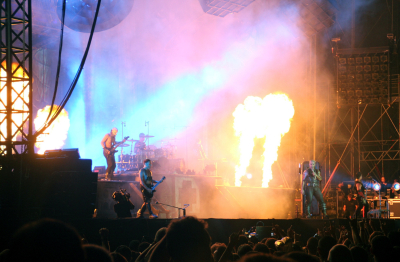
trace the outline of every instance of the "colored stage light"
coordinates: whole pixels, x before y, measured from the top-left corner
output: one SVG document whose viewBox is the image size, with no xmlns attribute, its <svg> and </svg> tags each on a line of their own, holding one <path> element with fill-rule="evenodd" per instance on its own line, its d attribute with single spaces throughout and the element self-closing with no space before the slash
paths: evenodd
<svg viewBox="0 0 400 262">
<path fill-rule="evenodd" d="M 252 179 L 252 174 L 248 173 L 247 172 L 246 176 L 248 179 Z"/>
<path fill-rule="evenodd" d="M 379 191 L 381 189 L 381 185 L 379 183 L 375 183 L 373 186 L 373 190 L 375 191 Z"/>
<path fill-rule="evenodd" d="M 395 191 L 399 191 L 400 189 L 400 184 L 397 182 L 393 184 L 393 188 Z"/>
</svg>

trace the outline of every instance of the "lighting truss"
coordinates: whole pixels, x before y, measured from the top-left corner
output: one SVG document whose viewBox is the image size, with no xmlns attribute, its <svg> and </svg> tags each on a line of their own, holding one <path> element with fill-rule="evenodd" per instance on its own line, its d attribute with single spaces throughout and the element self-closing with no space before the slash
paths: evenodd
<svg viewBox="0 0 400 262">
<path fill-rule="evenodd" d="M 204 11 L 205 12 L 209 14 L 221 17 L 225 17 L 227 15 L 231 13 L 237 13 L 255 1 L 256 0 L 199 0 L 200 3 Z"/>
<path fill-rule="evenodd" d="M 0 32 L 0 39 L 1 55 L 0 68 L 1 72 L 0 79 L 0 156 L 24 153 L 33 152 L 34 141 L 30 140 L 32 133 L 32 31 L 31 0 L 0 0 L 0 15 L 1 19 Z"/>
</svg>

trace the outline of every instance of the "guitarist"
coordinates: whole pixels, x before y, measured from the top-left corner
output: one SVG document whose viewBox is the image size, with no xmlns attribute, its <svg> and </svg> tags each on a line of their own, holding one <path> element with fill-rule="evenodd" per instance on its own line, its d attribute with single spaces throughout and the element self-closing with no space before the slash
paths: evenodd
<svg viewBox="0 0 400 262">
<path fill-rule="evenodd" d="M 137 218 L 143 218 L 143 215 L 146 210 L 147 207 L 148 209 L 150 214 L 150 218 L 157 218 L 158 216 L 154 214 L 153 213 L 151 209 L 151 200 L 153 196 L 153 192 L 156 190 L 153 190 L 153 183 L 157 183 L 160 181 L 153 180 L 152 176 L 151 167 L 152 164 L 150 159 L 147 159 L 143 161 L 144 166 L 140 171 L 140 185 L 144 203 L 138 211 L 137 214 Z"/>
<path fill-rule="evenodd" d="M 114 146 L 116 143 L 115 138 L 118 132 L 118 128 L 113 128 L 110 133 L 107 133 L 103 138 L 101 142 L 101 145 L 103 149 L 103 155 L 105 156 L 107 163 L 106 177 L 104 177 L 108 180 L 112 180 L 114 177 L 114 171 L 116 167 L 114 152 L 111 152 L 111 150 Z M 122 142 L 123 142 L 127 141 L 126 140 L 125 138 Z"/>
<path fill-rule="evenodd" d="M 362 176 L 361 172 L 358 172 L 355 176 L 355 184 L 354 188 L 356 192 L 357 196 L 357 200 L 358 204 L 357 210 L 355 212 L 354 216 L 357 220 L 357 216 L 363 207 L 364 207 L 364 212 L 363 217 L 366 218 L 367 218 L 368 210 L 369 209 L 368 204 L 366 200 L 366 198 L 364 194 L 365 192 L 365 188 L 362 182 L 361 183 L 362 177 Z"/>
</svg>

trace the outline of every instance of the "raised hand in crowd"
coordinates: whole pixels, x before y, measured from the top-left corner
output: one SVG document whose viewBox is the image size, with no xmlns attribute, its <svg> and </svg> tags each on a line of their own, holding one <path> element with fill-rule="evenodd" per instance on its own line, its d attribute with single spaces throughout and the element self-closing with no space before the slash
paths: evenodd
<svg viewBox="0 0 400 262">
<path fill-rule="evenodd" d="M 277 238 L 280 239 L 284 237 L 285 235 L 285 233 L 283 229 L 277 224 L 276 224 L 274 225 L 273 226 L 272 231 L 275 233 Z"/>
<path fill-rule="evenodd" d="M 379 221 L 380 229 L 386 236 L 388 232 L 387 227 L 387 223 L 380 218 Z"/>
<path fill-rule="evenodd" d="M 339 244 L 343 244 L 349 237 L 349 233 L 345 226 L 342 225 L 339 229 L 339 238 L 337 243 Z"/>
<path fill-rule="evenodd" d="M 99 230 L 100 238 L 101 236 L 102 248 L 103 246 L 106 250 L 110 251 L 110 247 L 108 238 L 109 234 L 109 230 L 106 228 L 102 228 Z"/>
</svg>

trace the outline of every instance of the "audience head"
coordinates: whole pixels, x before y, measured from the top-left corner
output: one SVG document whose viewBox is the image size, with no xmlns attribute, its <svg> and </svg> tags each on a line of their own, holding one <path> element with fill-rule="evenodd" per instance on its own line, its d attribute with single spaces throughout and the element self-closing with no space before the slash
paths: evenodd
<svg viewBox="0 0 400 262">
<path fill-rule="evenodd" d="M 82 246 L 86 254 L 86 262 L 113 262 L 112 258 L 109 252 L 104 248 L 100 246 L 92 244 L 86 244 Z"/>
<path fill-rule="evenodd" d="M 293 251 L 295 252 L 291 252 L 285 255 L 284 256 L 284 257 L 289 258 L 297 262 L 320 262 L 319 258 L 317 256 L 311 255 L 303 252 L 297 251 Z"/>
<path fill-rule="evenodd" d="M 262 243 L 258 243 L 254 246 L 253 250 L 258 252 L 265 253 L 270 253 L 270 252 L 269 248 L 264 244 Z"/>
<path fill-rule="evenodd" d="M 214 262 L 218 262 L 225 251 L 226 250 L 226 246 L 222 245 L 219 245 L 213 253 Z M 232 257 L 230 253 L 230 258 L 229 256 L 228 260 L 232 260 Z"/>
<path fill-rule="evenodd" d="M 399 246 L 400 248 L 400 232 L 394 231 L 393 231 L 388 234 L 388 237 L 393 247 L 395 246 Z"/>
<path fill-rule="evenodd" d="M 379 231 L 375 231 L 370 235 L 369 240 L 370 245 L 372 243 L 372 239 L 376 237 L 377 236 L 384 236 L 384 233 Z"/>
<path fill-rule="evenodd" d="M 268 247 L 268 248 L 272 250 L 273 251 L 271 252 L 276 251 L 275 245 L 276 239 L 274 238 L 268 238 L 265 243 Z"/>
<path fill-rule="evenodd" d="M 318 243 L 318 252 L 320 256 L 321 261 L 327 261 L 328 255 L 331 248 L 336 245 L 336 241 L 333 237 L 329 236 L 325 236 L 321 238 Z"/>
<path fill-rule="evenodd" d="M 138 252 L 142 253 L 143 251 L 147 249 L 150 245 L 151 244 L 147 242 L 143 242 L 139 244 L 138 248 Z"/>
<path fill-rule="evenodd" d="M 243 244 L 239 246 L 237 252 L 237 254 L 240 256 L 238 257 L 242 257 L 249 252 L 253 250 L 252 249 L 250 245 L 248 244 Z"/>
<path fill-rule="evenodd" d="M 122 246 L 117 247 L 115 251 L 115 252 L 120 254 L 126 258 L 128 260 L 126 261 L 131 261 L 131 257 L 132 257 L 131 251 L 129 247 L 124 245 L 120 245 Z"/>
<path fill-rule="evenodd" d="M 245 256 L 240 259 L 240 262 L 292 262 L 294 261 L 288 258 L 278 257 L 269 254 L 265 254 L 257 253 L 255 254 L 250 254 Z"/>
<path fill-rule="evenodd" d="M 26 262 L 31 261 L 77 261 L 77 262 L 85 260 L 85 255 L 81 241 L 81 239 L 75 229 L 60 221 L 49 219 L 40 219 L 42 220 L 26 224 L 16 232 L 10 244 L 9 261 L 22 261 Z"/>
<path fill-rule="evenodd" d="M 211 247 L 211 252 L 213 255 L 215 251 L 221 246 L 222 246 L 226 247 L 225 243 L 221 243 L 217 242 L 218 243 L 214 243 Z"/>
<path fill-rule="evenodd" d="M 173 261 L 178 262 L 182 262 L 186 261 L 190 262 L 194 261 L 211 262 L 213 260 L 210 248 L 210 237 L 206 229 L 207 225 L 205 222 L 194 217 L 189 216 L 179 220 L 174 220 L 169 224 L 166 235 L 166 241 L 167 249 Z"/>
<path fill-rule="evenodd" d="M 375 261 L 379 262 L 382 261 L 390 261 L 393 251 L 390 241 L 386 236 L 379 235 L 373 238 L 372 237 L 371 246 L 371 253 L 374 255 Z"/>
<path fill-rule="evenodd" d="M 248 242 L 249 242 L 247 237 L 244 235 L 239 235 L 239 238 L 236 246 L 236 250 L 240 245 L 244 244 L 248 244 Z"/>
<path fill-rule="evenodd" d="M 353 262 L 352 254 L 351 251 L 344 245 L 338 244 L 334 246 L 333 246 L 329 252 L 328 259 L 329 262 Z"/>
<path fill-rule="evenodd" d="M 154 242 L 158 242 L 159 241 L 165 236 L 167 229 L 166 227 L 163 227 L 159 229 L 156 233 L 154 240 Z"/>
<path fill-rule="evenodd" d="M 140 243 L 140 241 L 136 240 L 132 240 L 129 244 L 129 248 L 133 251 L 138 251 L 138 247 Z"/>
<path fill-rule="evenodd" d="M 312 237 L 308 239 L 306 247 L 308 251 L 309 254 L 313 255 L 317 255 L 318 243 L 318 239 L 314 237 Z"/>
<path fill-rule="evenodd" d="M 368 252 L 364 249 L 358 246 L 355 246 L 350 249 L 353 259 L 354 262 L 363 262 L 368 261 Z"/>
<path fill-rule="evenodd" d="M 113 252 L 110 254 L 113 260 L 113 262 L 129 262 L 125 257 L 118 253 L 114 252 Z"/>
</svg>

